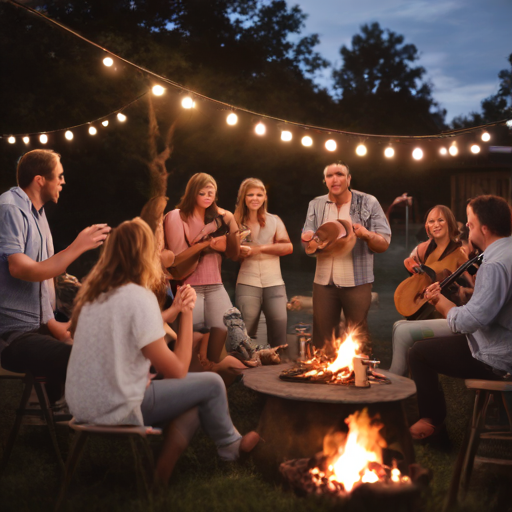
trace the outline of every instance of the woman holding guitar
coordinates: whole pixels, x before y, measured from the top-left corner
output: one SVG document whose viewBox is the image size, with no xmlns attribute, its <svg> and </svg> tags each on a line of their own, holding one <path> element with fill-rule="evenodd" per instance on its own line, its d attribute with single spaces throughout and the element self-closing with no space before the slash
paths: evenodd
<svg viewBox="0 0 512 512">
<path fill-rule="evenodd" d="M 164 227 L 166 247 L 176 255 L 175 263 L 168 269 L 175 280 L 183 284 L 189 284 L 196 290 L 197 300 L 194 310 L 194 330 L 209 329 L 207 354 L 201 353 L 202 357 L 218 363 L 227 332 L 223 320 L 223 313 L 232 306 L 230 299 L 223 285 L 220 270 L 222 259 L 221 254 L 226 253 L 230 258 L 237 259 L 239 252 L 238 228 L 232 213 L 219 208 L 216 203 L 217 197 L 217 185 L 213 177 L 205 173 L 198 173 L 190 178 L 184 194 L 176 208 L 165 216 Z"/>
<path fill-rule="evenodd" d="M 450 209 L 443 205 L 436 205 L 427 213 L 425 227 L 429 240 L 418 245 L 404 262 L 407 269 L 413 275 L 401 283 L 395 293 L 395 304 L 398 311 L 410 320 L 420 320 L 412 322 L 407 320 L 398 321 L 394 324 L 392 340 L 393 348 L 393 357 L 390 371 L 400 375 L 408 374 L 407 355 L 408 349 L 417 341 L 439 335 L 449 335 L 449 330 L 445 320 L 434 320 L 440 316 L 423 304 L 427 302 L 423 295 L 424 289 L 434 282 L 439 281 L 451 274 L 469 259 L 459 240 L 459 232 L 455 218 Z M 456 293 L 450 293 L 450 299 L 460 305 L 461 301 Z"/>
</svg>

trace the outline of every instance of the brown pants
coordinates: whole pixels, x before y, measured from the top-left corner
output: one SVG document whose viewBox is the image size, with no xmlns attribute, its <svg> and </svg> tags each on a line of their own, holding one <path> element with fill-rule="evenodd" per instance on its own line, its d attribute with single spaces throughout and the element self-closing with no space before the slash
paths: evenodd
<svg viewBox="0 0 512 512">
<path fill-rule="evenodd" d="M 340 317 L 342 309 L 345 317 L 347 333 L 357 328 L 358 333 L 357 340 L 367 349 L 363 351 L 369 355 L 369 336 L 367 322 L 367 316 L 371 303 L 371 297 L 372 283 L 351 287 L 343 287 L 339 288 L 334 285 L 313 285 L 313 343 L 316 348 L 322 348 L 328 340 L 340 338 Z"/>
</svg>

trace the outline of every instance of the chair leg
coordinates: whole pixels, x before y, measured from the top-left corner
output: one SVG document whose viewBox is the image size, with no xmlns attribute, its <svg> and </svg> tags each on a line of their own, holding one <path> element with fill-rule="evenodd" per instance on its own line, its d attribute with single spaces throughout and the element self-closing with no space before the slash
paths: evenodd
<svg viewBox="0 0 512 512">
<path fill-rule="evenodd" d="M 18 434 L 21 426 L 24 414 L 24 410 L 26 409 L 31 394 L 33 382 L 32 380 L 26 379 L 24 388 L 20 402 L 19 407 L 16 412 L 15 422 L 12 428 L 7 441 L 0 464 L 0 474 L 1 476 L 7 465 Z"/>
<path fill-rule="evenodd" d="M 35 389 L 41 406 L 41 409 L 47 425 L 58 462 L 64 472 L 65 467 L 60 450 L 57 440 L 56 433 L 55 425 L 53 417 L 53 413 L 50 407 L 49 401 L 44 385 L 36 380 L 34 384 Z"/>
<path fill-rule="evenodd" d="M 57 512 L 63 504 L 67 491 L 77 466 L 80 460 L 89 434 L 85 432 L 76 432 L 68 458 L 66 465 L 64 479 L 61 486 L 54 510 Z"/>
<path fill-rule="evenodd" d="M 139 496 L 143 496 L 150 500 L 152 495 L 151 496 L 153 477 L 152 473 L 148 479 L 148 472 L 144 466 L 144 459 L 146 458 L 150 466 L 149 471 L 154 471 L 153 459 L 150 448 L 146 439 L 141 438 L 137 435 L 135 439 L 132 435 L 130 438 L 130 443 L 134 459 L 137 478 L 137 484 Z M 143 453 L 138 449 L 137 444 L 142 445 L 143 447 Z"/>
</svg>

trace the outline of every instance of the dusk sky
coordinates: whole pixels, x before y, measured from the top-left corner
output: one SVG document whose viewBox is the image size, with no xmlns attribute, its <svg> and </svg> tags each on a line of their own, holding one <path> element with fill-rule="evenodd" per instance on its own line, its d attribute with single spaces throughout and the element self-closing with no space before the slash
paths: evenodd
<svg viewBox="0 0 512 512">
<path fill-rule="evenodd" d="M 288 0 L 288 6 L 298 4 L 308 16 L 303 34 L 318 33 L 322 43 L 315 48 L 336 67 L 340 67 L 342 60 L 338 50 L 344 44 L 350 48 L 352 37 L 360 31 L 360 26 L 366 23 L 379 22 L 381 27 L 403 35 L 406 43 L 415 44 L 421 56 L 419 63 L 428 71 L 426 77 L 433 85 L 433 97 L 447 112 L 446 121 L 450 123 L 454 116 L 480 110 L 481 100 L 498 91 L 498 71 L 509 67 L 507 59 L 512 52 L 512 0 L 360 0 L 356 2 L 344 0 Z M 331 86 L 330 69 L 316 81 L 325 86 Z"/>
</svg>

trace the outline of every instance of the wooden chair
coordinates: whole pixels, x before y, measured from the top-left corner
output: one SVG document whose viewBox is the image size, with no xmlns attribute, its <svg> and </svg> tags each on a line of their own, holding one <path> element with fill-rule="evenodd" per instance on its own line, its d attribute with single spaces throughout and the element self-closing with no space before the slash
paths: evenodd
<svg viewBox="0 0 512 512">
<path fill-rule="evenodd" d="M 90 435 L 97 435 L 111 437 L 123 437 L 129 439 L 135 462 L 139 492 L 142 490 L 149 498 L 151 493 L 154 471 L 154 461 L 152 451 L 147 438 L 148 435 L 161 435 L 162 429 L 145 426 L 123 425 L 112 425 L 82 424 L 77 422 L 74 418 L 69 423 L 69 427 L 77 432 L 75 435 L 66 464 L 66 472 L 55 507 L 55 511 L 59 510 L 63 502 L 75 471 L 83 453 L 87 440 Z M 149 471 L 144 470 L 144 458 L 149 466 Z M 137 447 L 137 440 L 142 450 L 142 455 Z"/>
<path fill-rule="evenodd" d="M 468 489 L 474 462 L 505 465 L 512 466 L 512 459 L 482 457 L 477 455 L 477 450 L 481 439 L 488 439 L 512 441 L 512 381 L 492 381 L 472 379 L 466 379 L 465 383 L 467 388 L 475 390 L 475 398 L 472 416 L 457 459 L 450 487 L 447 501 L 444 510 L 450 510 L 457 504 L 459 493 L 463 499 Z M 500 396 L 503 400 L 509 423 L 508 428 L 491 428 L 486 426 L 486 418 L 488 406 L 493 395 Z"/>
<path fill-rule="evenodd" d="M 8 371 L 0 367 L 0 380 L 15 379 L 24 381 L 24 388 L 18 409 L 16 411 L 16 417 L 5 446 L 0 464 L 0 476 L 6 467 L 23 421 L 25 417 L 37 416 L 43 419 L 48 429 L 56 456 L 60 466 L 64 469 L 64 465 L 57 440 L 53 412 L 47 395 L 45 386 L 46 382 L 45 378 L 34 376 L 29 372 L 23 373 L 16 373 Z M 39 403 L 39 407 L 31 407 L 29 401 L 34 388 Z"/>
</svg>

